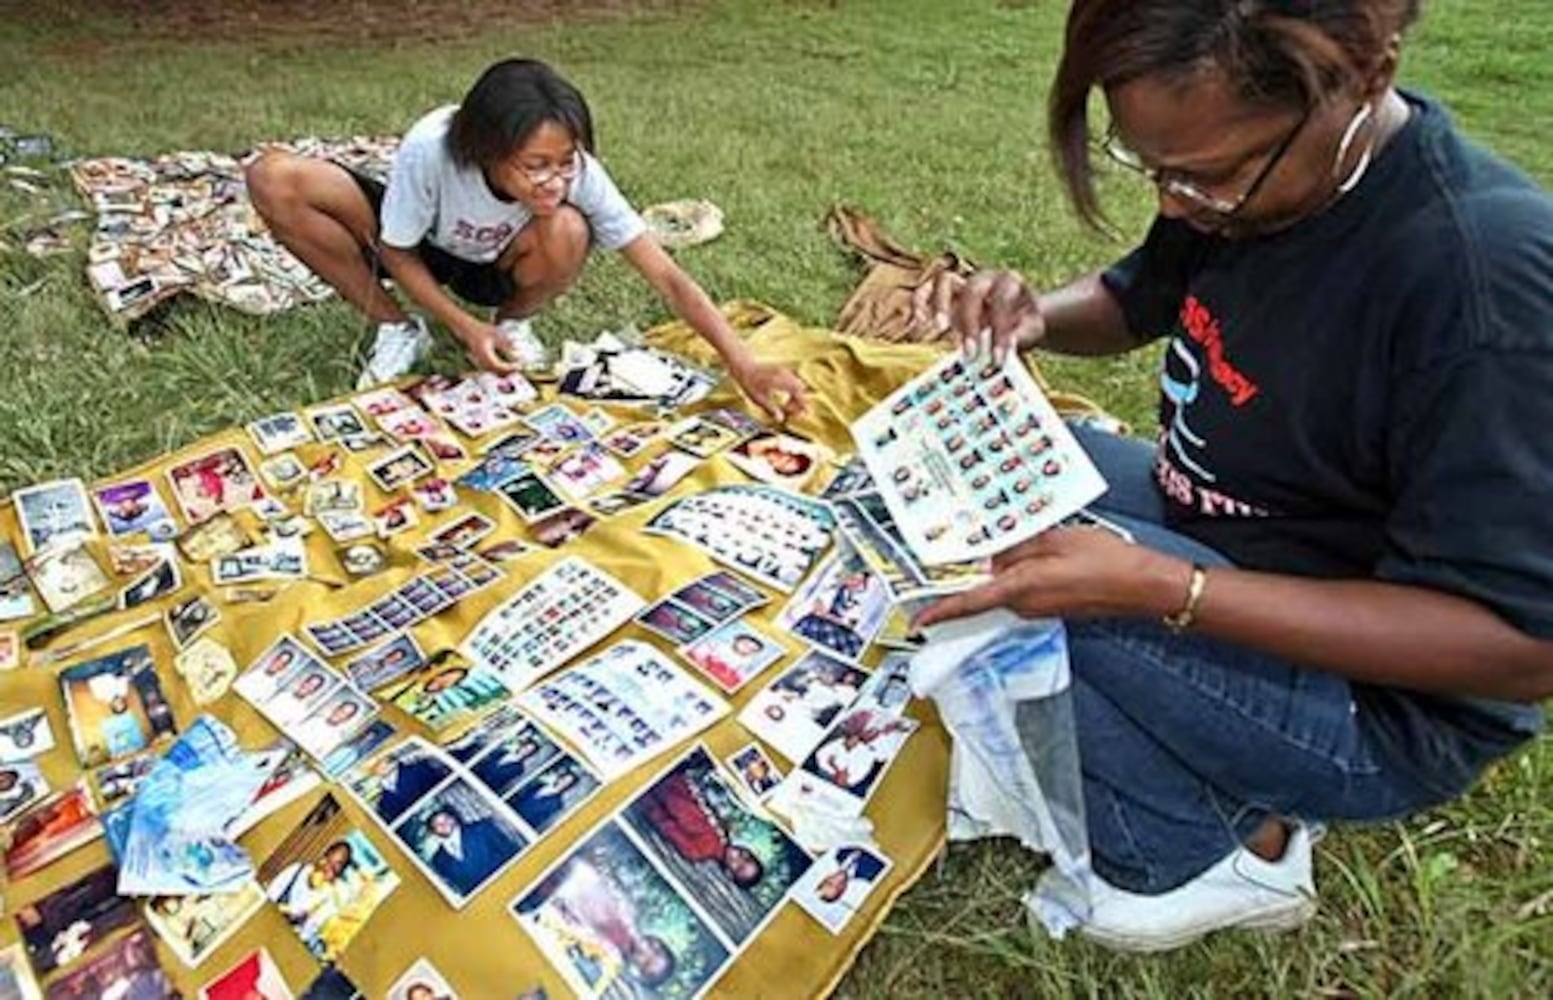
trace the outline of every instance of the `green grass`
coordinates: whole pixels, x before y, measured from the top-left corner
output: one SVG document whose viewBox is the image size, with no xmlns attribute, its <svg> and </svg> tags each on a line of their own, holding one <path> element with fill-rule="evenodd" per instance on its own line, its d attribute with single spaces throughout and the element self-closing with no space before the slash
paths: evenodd
<svg viewBox="0 0 1553 1000">
<path fill-rule="evenodd" d="M 604 157 L 637 203 L 691 196 L 712 198 L 727 211 L 728 235 L 681 258 L 716 298 L 758 297 L 816 325 L 830 321 L 859 274 L 820 229 L 823 212 L 838 199 L 863 206 L 909 246 L 950 247 L 1051 283 L 1112 258 L 1125 247 L 1084 233 L 1068 213 L 1048 167 L 1039 121 L 1065 4 L 939 0 L 774 3 L 706 2 L 689 11 L 578 25 L 496 24 L 479 39 L 431 44 L 407 38 L 365 46 L 140 41 L 123 22 L 58 3 L 0 22 L 0 119 L 24 129 L 48 129 L 75 154 L 150 154 L 177 148 L 240 149 L 257 140 L 295 135 L 398 131 L 427 108 L 454 99 L 492 58 L 521 51 L 554 61 L 584 89 L 596 109 Z M 1038 865 L 1004 845 L 955 846 L 943 868 L 906 897 L 841 989 L 843 997 L 1553 996 L 1553 869 L 1545 859 L 1553 824 L 1553 756 L 1545 741 L 1508 761 L 1465 801 L 1400 825 L 1337 832 L 1318 849 L 1323 911 L 1307 932 L 1281 939 L 1232 936 L 1151 960 L 1120 958 L 1080 944 L 1048 942 L 1028 933 L 1018 904 Z M 344 391 L 354 373 L 363 325 L 338 302 L 260 321 L 192 302 L 173 309 L 141 339 L 114 332 L 87 293 L 79 253 L 42 261 L 0 251 L 0 489 L 61 475 L 98 476 L 248 418 Z M 1447 100 L 1469 132 L 1553 184 L 1546 125 L 1553 120 L 1553 11 L 1544 0 L 1436 0 L 1408 47 L 1403 78 Z M 613 261 L 600 261 L 544 323 L 550 333 L 581 333 L 664 318 L 647 288 Z M 1048 374 L 1146 427 L 1152 407 L 1152 357 L 1048 365 Z M 1147 192 L 1117 188 L 1115 217 L 1134 228 L 1148 216 Z M 0 193 L 0 224 L 14 224 L 40 209 L 9 188 Z"/>
</svg>

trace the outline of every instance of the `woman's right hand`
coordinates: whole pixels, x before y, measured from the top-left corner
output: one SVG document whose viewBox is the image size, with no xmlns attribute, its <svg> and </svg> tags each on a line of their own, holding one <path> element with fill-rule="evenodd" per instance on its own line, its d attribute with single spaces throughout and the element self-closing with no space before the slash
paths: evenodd
<svg viewBox="0 0 1553 1000">
<path fill-rule="evenodd" d="M 958 341 L 965 356 L 971 360 L 990 351 L 994 361 L 1000 363 L 1009 352 L 1028 349 L 1037 345 L 1045 336 L 1045 323 L 1038 296 L 1016 272 L 1005 270 L 981 270 L 968 277 L 947 271 L 917 287 L 912 296 L 912 321 L 914 329 L 930 331 L 937 336 L 952 336 Z"/>
</svg>

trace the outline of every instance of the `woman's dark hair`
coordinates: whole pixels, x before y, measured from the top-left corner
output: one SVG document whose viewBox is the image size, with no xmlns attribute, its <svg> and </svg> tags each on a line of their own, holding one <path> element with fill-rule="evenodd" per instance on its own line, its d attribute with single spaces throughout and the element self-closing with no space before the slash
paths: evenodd
<svg viewBox="0 0 1553 1000">
<path fill-rule="evenodd" d="M 1099 227 L 1103 221 L 1095 196 L 1090 162 L 1089 95 L 1094 88 L 1112 88 L 1149 75 L 1176 82 L 1209 71 L 1222 74 L 1246 101 L 1274 108 L 1310 109 L 1363 79 L 1374 69 L 1392 38 L 1416 20 L 1422 0 L 1074 0 L 1068 18 L 1064 48 L 1049 98 L 1048 127 L 1056 164 L 1076 209 L 1087 223 Z"/>
<path fill-rule="evenodd" d="M 484 71 L 453 116 L 446 139 L 450 156 L 458 166 L 492 169 L 522 145 L 540 125 L 550 121 L 565 127 L 584 150 L 594 152 L 594 135 L 591 113 L 582 93 L 545 63 L 527 59 L 510 59 L 496 63 Z"/>
</svg>

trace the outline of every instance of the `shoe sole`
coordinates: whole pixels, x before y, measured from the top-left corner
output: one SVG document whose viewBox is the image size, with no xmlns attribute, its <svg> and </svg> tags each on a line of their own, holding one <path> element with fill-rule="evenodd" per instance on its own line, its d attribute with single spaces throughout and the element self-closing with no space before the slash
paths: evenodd
<svg viewBox="0 0 1553 1000">
<path fill-rule="evenodd" d="M 1098 933 L 1087 926 L 1082 926 L 1079 931 L 1089 940 L 1114 950 L 1143 954 L 1168 951 L 1181 948 L 1217 931 L 1240 929 L 1275 933 L 1295 930 L 1307 923 L 1315 913 L 1317 907 L 1315 899 L 1303 898 L 1296 903 L 1285 906 L 1277 906 L 1249 913 L 1231 923 L 1209 928 L 1185 930 L 1168 937 L 1141 937 L 1129 935 Z"/>
</svg>

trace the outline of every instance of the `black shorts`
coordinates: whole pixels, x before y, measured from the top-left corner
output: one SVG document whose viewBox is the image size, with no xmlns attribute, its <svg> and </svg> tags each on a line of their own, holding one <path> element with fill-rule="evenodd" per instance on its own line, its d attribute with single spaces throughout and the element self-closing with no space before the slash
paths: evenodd
<svg viewBox="0 0 1553 1000">
<path fill-rule="evenodd" d="M 510 274 L 493 263 L 477 263 L 461 259 L 423 239 L 415 250 L 436 280 L 467 301 L 481 306 L 496 307 L 508 301 L 515 295 L 517 287 Z M 381 209 L 386 188 L 383 183 L 341 165 L 352 178 L 366 197 L 377 220 L 381 223 Z"/>
</svg>

